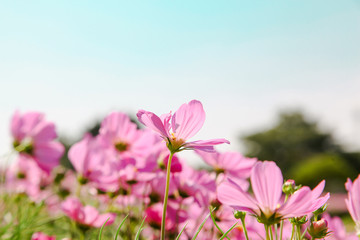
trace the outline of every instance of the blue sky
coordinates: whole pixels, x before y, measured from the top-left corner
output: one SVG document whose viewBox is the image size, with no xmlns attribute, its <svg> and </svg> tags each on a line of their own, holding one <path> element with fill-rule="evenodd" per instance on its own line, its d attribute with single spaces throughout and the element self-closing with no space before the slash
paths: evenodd
<svg viewBox="0 0 360 240">
<path fill-rule="evenodd" d="M 100 118 L 112 110 L 122 110 L 133 113 L 142 108 L 160 113 L 176 110 L 181 104 L 192 99 L 202 100 L 207 114 L 207 121 L 197 138 L 227 137 L 234 143 L 225 149 L 242 149 L 236 137 L 258 128 L 270 126 L 279 110 L 289 108 L 302 108 L 313 118 L 319 120 L 323 129 L 334 130 L 338 139 L 346 145 L 360 146 L 360 125 L 359 121 L 360 101 L 360 2 L 356 0 L 331 1 L 288 1 L 58 1 L 5 1 L 0 4 L 0 126 L 0 151 L 7 151 L 9 142 L 8 131 L 9 118 L 15 109 L 44 111 L 48 119 L 56 122 L 60 131 L 69 135 L 78 133 L 94 118 Z"/>
</svg>

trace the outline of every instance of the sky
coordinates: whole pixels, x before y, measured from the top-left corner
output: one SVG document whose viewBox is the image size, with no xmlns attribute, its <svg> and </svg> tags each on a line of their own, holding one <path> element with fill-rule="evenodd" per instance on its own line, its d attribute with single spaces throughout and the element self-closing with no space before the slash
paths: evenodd
<svg viewBox="0 0 360 240">
<path fill-rule="evenodd" d="M 238 137 L 265 129 L 274 125 L 279 111 L 290 109 L 302 109 L 311 120 L 318 121 L 322 130 L 334 132 L 337 141 L 351 150 L 360 150 L 360 0 L 278 1 L 209 1 L 0 1 L 0 153 L 8 152 L 11 145 L 9 126 L 11 116 L 15 110 L 44 112 L 48 120 L 55 122 L 60 135 L 76 137 L 96 119 L 100 120 L 111 111 L 119 110 L 134 114 L 141 108 L 160 114 L 176 110 L 180 105 L 193 99 L 198 99 L 203 103 L 207 118 L 203 128 L 193 140 L 213 138 L 228 138 L 231 142 L 231 146 L 222 146 L 221 150 L 245 151 Z"/>
</svg>

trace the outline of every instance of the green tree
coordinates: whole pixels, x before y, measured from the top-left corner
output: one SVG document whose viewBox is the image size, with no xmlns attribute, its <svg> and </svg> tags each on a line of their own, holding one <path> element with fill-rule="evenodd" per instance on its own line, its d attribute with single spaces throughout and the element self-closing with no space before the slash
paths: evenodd
<svg viewBox="0 0 360 240">
<path fill-rule="evenodd" d="M 273 128 L 265 131 L 249 135 L 242 138 L 247 149 L 246 156 L 256 157 L 261 160 L 270 160 L 275 161 L 282 170 L 286 178 L 294 178 L 304 184 L 313 186 L 317 183 L 319 179 L 333 177 L 332 183 L 328 184 L 327 188 L 333 190 L 339 190 L 339 185 L 343 186 L 344 182 L 338 183 L 346 180 L 346 176 L 355 177 L 360 168 L 360 153 L 348 153 L 339 145 L 335 143 L 331 134 L 320 131 L 316 123 L 307 120 L 301 112 L 286 112 L 280 114 L 278 121 Z M 316 176 L 307 174 L 307 172 L 317 172 Z M 322 171 L 314 171 L 314 169 L 319 169 L 323 167 Z M 330 176 L 325 176 L 327 172 L 333 174 Z M 339 168 L 338 172 L 333 170 Z M 313 162 L 316 158 L 316 164 Z"/>
</svg>

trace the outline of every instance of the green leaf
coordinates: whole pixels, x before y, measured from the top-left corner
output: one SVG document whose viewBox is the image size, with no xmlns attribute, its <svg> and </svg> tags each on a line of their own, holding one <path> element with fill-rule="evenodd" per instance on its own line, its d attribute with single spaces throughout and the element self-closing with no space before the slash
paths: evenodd
<svg viewBox="0 0 360 240">
<path fill-rule="evenodd" d="M 215 217 L 214 218 L 213 212 L 216 208 L 215 207 L 212 211 L 210 207 L 210 215 L 213 222 L 216 227 L 221 233 L 222 234 L 224 234 L 223 230 L 220 228 L 216 222 Z M 229 240 L 231 239 L 229 237 L 225 237 Z"/>
<path fill-rule="evenodd" d="M 196 233 L 192 239 L 193 240 L 195 240 L 202 229 L 205 223 L 210 216 L 211 214 L 214 210 L 214 209 L 210 211 L 210 212 L 203 221 L 199 227 Z"/>
<path fill-rule="evenodd" d="M 99 240 L 101 240 L 101 237 L 103 229 L 105 225 L 108 221 L 110 218 L 108 218 L 104 223 L 101 228 L 99 232 L 98 239 Z"/>
<path fill-rule="evenodd" d="M 186 227 L 188 223 L 186 223 L 178 235 L 176 239 L 177 240 L 179 239 Z"/>
<path fill-rule="evenodd" d="M 127 214 L 120 224 L 118 228 L 115 236 L 115 240 L 117 240 L 117 238 L 119 234 L 121 228 L 127 218 L 129 214 Z"/>
<path fill-rule="evenodd" d="M 140 236 L 140 234 L 143 229 L 142 227 L 146 218 L 146 215 L 143 219 L 143 220 L 135 237 L 135 240 L 138 240 Z"/>
<path fill-rule="evenodd" d="M 223 240 L 226 236 L 227 238 L 227 234 L 235 228 L 238 223 L 237 221 L 230 229 L 225 232 L 219 240 Z"/>
</svg>

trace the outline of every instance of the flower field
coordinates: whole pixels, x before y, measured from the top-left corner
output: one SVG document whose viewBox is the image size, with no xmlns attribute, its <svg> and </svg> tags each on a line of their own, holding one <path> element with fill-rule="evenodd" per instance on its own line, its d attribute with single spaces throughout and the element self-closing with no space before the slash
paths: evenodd
<svg viewBox="0 0 360 240">
<path fill-rule="evenodd" d="M 145 127 L 140 129 L 125 113 L 112 112 L 102 120 L 98 136 L 87 134 L 69 149 L 68 154 L 72 167 L 67 168 L 59 164 L 66 148 L 58 141 L 54 123 L 47 121 L 43 114 L 36 112 L 14 113 L 10 125 L 13 143 L 11 154 L 2 156 L 4 161 L 15 156 L 15 160 L 1 171 L 0 226 L 0 239 L 24 240 L 87 239 L 197 239 L 201 240 L 224 239 L 268 240 L 333 239 L 357 239 L 360 232 L 360 177 L 353 181 L 349 180 L 343 184 L 349 194 L 344 202 L 355 224 L 355 229 L 347 229 L 339 217 L 330 216 L 326 210 L 331 193 L 323 192 L 326 182 L 321 180 L 315 188 L 297 185 L 294 180 L 284 179 L 280 169 L 275 162 L 246 157 L 238 152 L 218 152 L 215 145 L 231 143 L 224 138 L 193 140 L 205 122 L 205 111 L 200 101 L 193 100 L 180 106 L 178 110 L 160 115 L 141 109 L 137 114 L 138 121 Z M 210 170 L 199 170 L 191 167 L 177 154 L 182 151 L 195 151 L 208 166 Z"/>
</svg>

